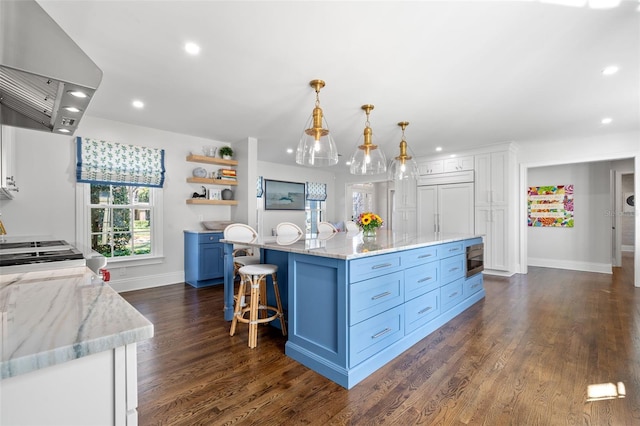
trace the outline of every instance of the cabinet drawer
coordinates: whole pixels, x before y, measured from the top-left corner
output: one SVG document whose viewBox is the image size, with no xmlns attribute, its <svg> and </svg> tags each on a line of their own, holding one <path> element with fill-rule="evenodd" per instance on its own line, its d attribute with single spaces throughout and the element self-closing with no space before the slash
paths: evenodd
<svg viewBox="0 0 640 426">
<path fill-rule="evenodd" d="M 479 291 L 483 288 L 483 278 L 482 274 L 477 274 L 470 278 L 465 280 L 464 284 L 463 293 L 465 298 Z"/>
<path fill-rule="evenodd" d="M 409 300 L 421 295 L 440 286 L 439 272 L 439 262 L 434 262 L 423 265 L 421 265 L 410 268 L 405 271 L 405 300 Z"/>
<path fill-rule="evenodd" d="M 441 287 L 441 308 L 442 312 L 446 311 L 460 302 L 463 298 L 463 289 L 464 277 Z"/>
<path fill-rule="evenodd" d="M 385 275 L 350 285 L 349 290 L 349 297 L 350 315 L 349 324 L 353 325 L 398 305 L 404 303 L 404 295 L 403 274 L 402 270 L 394 273 Z"/>
<path fill-rule="evenodd" d="M 404 268 L 431 262 L 438 260 L 438 246 L 434 246 L 432 247 L 426 247 L 417 249 L 413 249 L 408 251 L 403 254 L 402 260 Z"/>
<path fill-rule="evenodd" d="M 350 328 L 350 336 L 349 365 L 352 367 L 365 360 L 386 347 L 399 340 L 404 336 L 404 306 L 397 306 Z"/>
<path fill-rule="evenodd" d="M 390 254 L 381 255 L 352 260 L 350 263 L 350 282 L 352 283 L 396 271 L 400 269 L 401 263 L 401 253 L 392 253 Z"/>
<path fill-rule="evenodd" d="M 199 243 L 210 243 L 219 242 L 222 238 L 223 233 L 203 233 L 198 235 L 198 239 Z"/>
<path fill-rule="evenodd" d="M 461 254 L 456 256 L 455 256 L 444 259 L 440 261 L 441 283 L 444 284 L 465 276 L 466 271 L 465 267 L 466 259 L 466 254 Z"/>
<path fill-rule="evenodd" d="M 439 254 L 441 259 L 461 254 L 465 254 L 464 240 L 459 242 L 447 243 L 440 246 L 440 250 Z"/>
<path fill-rule="evenodd" d="M 408 334 L 429 321 L 439 315 L 440 311 L 440 289 L 436 289 L 410 301 L 405 304 L 405 334 Z"/>
</svg>

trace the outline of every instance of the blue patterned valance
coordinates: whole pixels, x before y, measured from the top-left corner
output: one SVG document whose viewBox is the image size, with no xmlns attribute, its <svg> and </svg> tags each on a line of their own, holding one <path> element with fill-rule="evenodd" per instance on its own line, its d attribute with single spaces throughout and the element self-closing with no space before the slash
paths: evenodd
<svg viewBox="0 0 640 426">
<path fill-rule="evenodd" d="M 326 188 L 326 184 L 320 183 L 307 182 L 306 185 L 307 185 L 306 192 L 307 192 L 306 199 L 313 201 L 325 201 L 327 197 Z"/>
<path fill-rule="evenodd" d="M 138 186 L 163 187 L 165 170 L 164 163 L 164 150 L 117 143 L 86 138 L 77 137 L 77 161 L 76 176 L 78 182 Z"/>
</svg>

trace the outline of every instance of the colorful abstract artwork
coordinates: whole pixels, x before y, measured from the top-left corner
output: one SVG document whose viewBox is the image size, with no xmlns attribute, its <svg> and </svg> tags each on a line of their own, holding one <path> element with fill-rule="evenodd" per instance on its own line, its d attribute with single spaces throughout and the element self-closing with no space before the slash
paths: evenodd
<svg viewBox="0 0 640 426">
<path fill-rule="evenodd" d="M 529 187 L 528 192 L 528 226 L 537 227 L 565 227 L 569 228 L 574 226 L 574 212 L 573 185 L 558 185 L 556 186 L 547 186 Z"/>
</svg>

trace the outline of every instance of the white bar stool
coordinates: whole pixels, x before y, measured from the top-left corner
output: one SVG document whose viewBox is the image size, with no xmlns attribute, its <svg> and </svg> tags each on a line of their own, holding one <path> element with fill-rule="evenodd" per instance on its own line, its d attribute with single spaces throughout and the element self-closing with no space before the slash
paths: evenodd
<svg viewBox="0 0 640 426">
<path fill-rule="evenodd" d="M 241 322 L 249 324 L 249 333 L 248 346 L 254 349 L 257 345 L 257 326 L 261 323 L 267 323 L 279 319 L 281 325 L 282 335 L 287 336 L 286 327 L 283 316 L 283 312 L 277 280 L 277 265 L 269 264 L 252 264 L 240 268 L 238 272 L 241 278 L 237 297 L 235 303 L 234 314 L 230 331 L 231 337 L 235 333 L 237 322 Z M 267 305 L 266 294 L 266 275 L 271 275 L 273 284 L 277 307 Z M 248 304 L 243 306 L 242 301 L 242 297 L 245 293 L 245 285 L 250 284 L 250 299 Z M 259 311 L 265 313 L 264 317 L 258 318 Z M 247 311 L 249 314 L 249 318 L 244 318 Z M 272 311 L 273 315 L 267 316 Z"/>
</svg>

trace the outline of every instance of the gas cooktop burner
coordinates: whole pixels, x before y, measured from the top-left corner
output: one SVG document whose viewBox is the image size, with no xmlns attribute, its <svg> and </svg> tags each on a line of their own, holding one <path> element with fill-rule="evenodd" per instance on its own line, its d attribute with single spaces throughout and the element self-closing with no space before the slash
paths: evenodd
<svg viewBox="0 0 640 426">
<path fill-rule="evenodd" d="M 70 260 L 84 260 L 83 253 L 63 240 L 47 240 L 45 241 L 37 241 L 15 242 L 0 243 L 0 267 L 7 266 L 23 265 L 52 262 L 58 262 Z"/>
<path fill-rule="evenodd" d="M 69 244 L 63 240 L 51 240 L 49 241 L 40 241 L 18 242 L 14 242 L 0 243 L 0 250 L 18 249 L 27 248 L 49 247 L 60 246 L 64 246 Z"/>
</svg>

